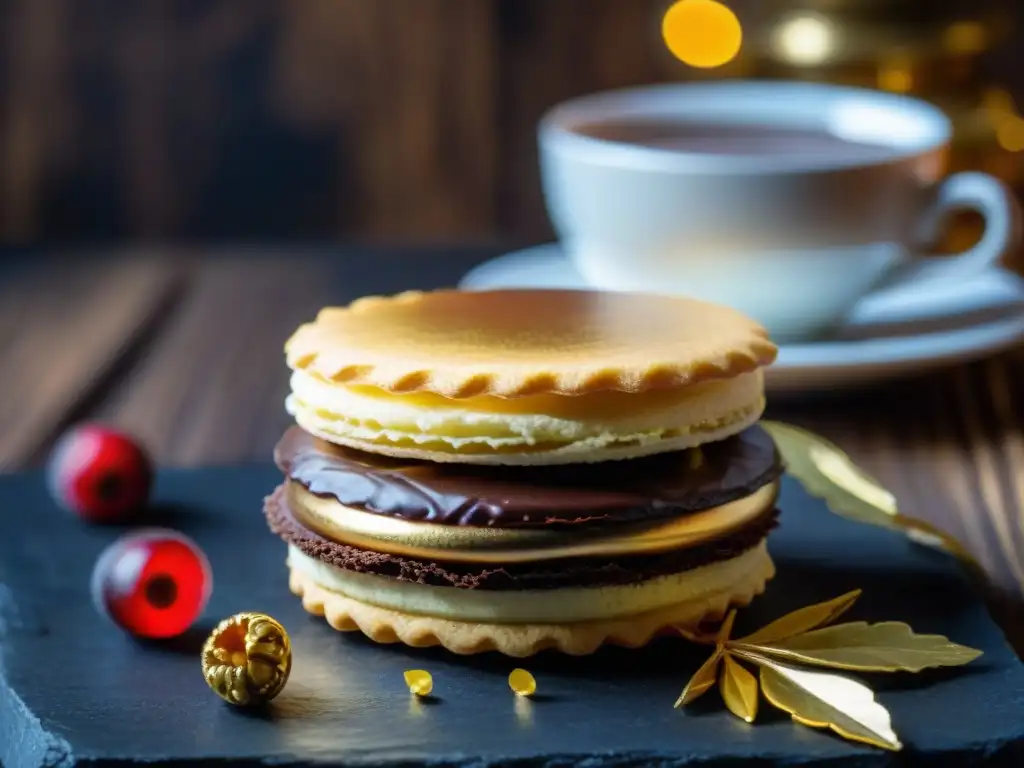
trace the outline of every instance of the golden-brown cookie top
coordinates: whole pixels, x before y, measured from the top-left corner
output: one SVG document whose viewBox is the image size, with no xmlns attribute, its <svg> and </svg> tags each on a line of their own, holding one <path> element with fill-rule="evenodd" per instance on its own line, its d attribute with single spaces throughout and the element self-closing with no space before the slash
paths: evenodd
<svg viewBox="0 0 1024 768">
<path fill-rule="evenodd" d="M 772 363 L 778 351 L 759 324 L 732 309 L 691 299 L 632 293 L 560 290 L 504 290 L 475 292 L 444 290 L 431 292 L 407 292 L 391 297 L 367 297 L 344 307 L 324 308 L 313 322 L 302 325 L 285 344 L 288 366 L 333 382 L 374 386 L 392 392 L 431 392 L 450 397 L 489 395 L 512 397 L 547 393 L 573 395 L 599 391 L 641 392 L 736 376 Z"/>
</svg>

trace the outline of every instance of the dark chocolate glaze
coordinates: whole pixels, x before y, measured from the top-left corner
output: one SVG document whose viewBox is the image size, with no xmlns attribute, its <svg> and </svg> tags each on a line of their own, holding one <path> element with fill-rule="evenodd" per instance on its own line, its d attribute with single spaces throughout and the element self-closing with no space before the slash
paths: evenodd
<svg viewBox="0 0 1024 768">
<path fill-rule="evenodd" d="M 739 556 L 761 542 L 777 524 L 778 510 L 771 507 L 746 525 L 719 538 L 688 548 L 653 554 L 607 557 L 567 558 L 530 563 L 492 564 L 427 561 L 363 549 L 331 541 L 308 529 L 294 518 L 281 485 L 265 502 L 265 512 L 270 530 L 307 555 L 330 565 L 346 570 L 389 577 L 428 585 L 499 591 L 556 589 L 574 587 L 597 587 L 635 584 L 656 577 L 686 571 Z"/>
<path fill-rule="evenodd" d="M 766 431 L 756 425 L 728 439 L 702 446 L 703 464 L 692 469 L 689 454 L 683 451 L 630 460 L 564 466 L 498 467 L 399 460 L 330 444 L 294 427 L 287 431 L 275 449 L 275 460 L 282 471 L 314 493 L 337 498 L 344 505 L 370 512 L 441 524 L 475 526 L 520 527 L 648 520 L 695 512 L 741 499 L 781 476 L 782 462 L 772 439 Z"/>
</svg>

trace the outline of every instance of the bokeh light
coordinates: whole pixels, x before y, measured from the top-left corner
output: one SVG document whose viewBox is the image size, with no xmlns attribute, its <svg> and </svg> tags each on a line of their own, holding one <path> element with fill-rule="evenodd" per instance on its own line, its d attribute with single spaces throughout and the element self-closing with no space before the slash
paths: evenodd
<svg viewBox="0 0 1024 768">
<path fill-rule="evenodd" d="M 1018 111 L 1013 98 L 1008 92 L 1000 88 L 991 88 L 986 90 L 983 97 L 983 105 L 988 115 L 989 120 L 995 131 L 996 141 L 1004 150 L 1015 153 L 1024 151 L 1024 119 Z"/>
<path fill-rule="evenodd" d="M 963 55 L 974 55 L 983 52 L 988 44 L 986 30 L 981 23 L 974 21 L 962 21 L 951 24 L 944 32 L 943 39 L 945 46 L 950 52 Z"/>
<path fill-rule="evenodd" d="M 700 68 L 712 68 L 722 66 L 736 57 L 742 45 L 742 27 L 734 12 L 726 6 L 714 0 L 679 0 L 666 11 L 662 21 L 662 34 L 668 48 L 674 56 L 689 66 Z"/>
<path fill-rule="evenodd" d="M 882 64 L 878 72 L 878 87 L 883 90 L 898 93 L 908 93 L 914 88 L 914 78 L 912 66 L 910 62 L 897 57 Z"/>
<path fill-rule="evenodd" d="M 832 56 L 836 47 L 836 34 L 832 22 L 827 18 L 811 13 L 801 13 L 791 16 L 778 24 L 773 34 L 772 45 L 781 57 L 794 64 L 806 66 L 814 66 L 822 64 Z"/>
<path fill-rule="evenodd" d="M 1019 152 L 1024 151 L 1024 120 L 1006 120 L 998 125 L 996 131 L 997 140 L 1002 148 L 1010 152 Z"/>
</svg>

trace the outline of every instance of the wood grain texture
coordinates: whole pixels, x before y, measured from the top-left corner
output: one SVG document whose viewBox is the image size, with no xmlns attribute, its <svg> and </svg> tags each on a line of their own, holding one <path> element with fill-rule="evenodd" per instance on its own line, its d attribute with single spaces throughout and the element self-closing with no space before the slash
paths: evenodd
<svg viewBox="0 0 1024 768">
<path fill-rule="evenodd" d="M 139 436 L 161 462 L 170 464 L 227 463 L 268 455 L 265 451 L 289 420 L 280 406 L 288 389 L 282 361 L 282 346 L 290 331 L 331 300 L 321 272 L 296 268 L 287 258 L 272 259 L 255 255 L 229 256 L 207 264 L 192 275 L 188 293 L 167 322 L 160 342 L 149 349 L 127 377 L 111 388 L 97 410 L 96 418 L 117 423 Z"/>
<path fill-rule="evenodd" d="M 503 0 L 500 6 L 504 32 L 500 53 L 502 69 L 500 120 L 503 130 L 500 176 L 507 181 L 500 193 L 500 221 L 503 231 L 531 233 L 543 237 L 551 236 L 540 187 L 535 126 L 545 111 L 561 101 L 584 94 L 599 82 L 604 89 L 665 80 L 682 69 L 662 48 L 650 45 L 652 34 L 657 32 L 658 9 L 666 4 L 658 0 L 636 0 L 628 5 L 612 0 L 560 0 L 554 4 L 544 0 Z M 543 230 L 538 232 L 538 223 L 543 223 Z"/>
<path fill-rule="evenodd" d="M 127 360 L 155 333 L 179 293 L 182 277 L 180 262 L 153 256 L 142 256 L 125 263 L 98 263 L 86 256 L 73 263 L 48 263 L 42 266 L 7 267 L 0 291 L 0 390 L 4 395 L 0 402 L 0 471 L 33 460 L 72 418 L 88 410 L 91 401 L 118 373 L 117 364 Z"/>
<path fill-rule="evenodd" d="M 392 251 L 349 249 L 319 252 L 235 251 L 131 255 L 119 260 L 30 260 L 0 273 L 0 387 L 6 396 L 0 405 L 0 469 L 11 470 L 39 464 L 60 430 L 73 420 L 93 418 L 117 423 L 140 437 L 161 464 L 190 466 L 266 460 L 289 419 L 282 406 L 288 383 L 281 345 L 294 328 L 324 305 L 344 303 L 360 295 L 451 285 L 473 264 L 497 251 L 484 249 Z M 904 513 L 931 521 L 960 539 L 981 562 L 992 580 L 992 606 L 1020 652 L 1024 649 L 1024 355 L 1024 348 L 980 363 L 853 393 L 770 403 L 768 416 L 812 429 L 835 441 L 896 494 Z"/>
<path fill-rule="evenodd" d="M 496 149 L 493 4 L 485 0 L 302 0 L 214 0 L 198 3 L 175 0 L 140 0 L 130 3 L 11 0 L 6 4 L 0 38 L 5 65 L 0 81 L 0 237 L 6 241 L 107 237 L 322 236 L 343 232 L 373 235 L 435 237 L 476 236 L 493 232 Z"/>
<path fill-rule="evenodd" d="M 255 242 L 275 238 L 417 240 L 515 239 L 535 241 L 550 235 L 536 161 L 536 121 L 549 106 L 582 93 L 637 84 L 751 74 L 754 65 L 743 59 L 711 73 L 686 67 L 669 54 L 660 37 L 659 22 L 668 0 L 137 0 L 5 0 L 0 34 L 0 241 L 80 241 L 117 238 L 222 238 Z M 989 70 L 1019 95 L 1024 93 L 1019 58 L 1012 43 L 991 60 Z M 890 1 L 874 5 L 890 14 L 900 4 L 935 19 L 973 11 L 970 0 L 927 4 Z M 787 3 L 731 0 L 751 31 Z M 1004 168 L 1024 164 L 1020 153 L 1000 161 Z M 825 3 L 832 8 L 863 3 Z"/>
<path fill-rule="evenodd" d="M 282 112 L 307 125 L 323 125 L 337 134 L 341 148 L 334 173 L 344 186 L 339 190 L 337 220 L 345 228 L 356 226 L 368 236 L 415 233 L 426 238 L 460 233 L 475 236 L 491 231 L 494 214 L 493 192 L 496 128 L 491 111 L 496 68 L 492 3 L 475 0 L 418 0 L 414 3 L 368 2 L 364 0 L 315 0 L 282 8 L 281 38 L 275 85 Z"/>
</svg>

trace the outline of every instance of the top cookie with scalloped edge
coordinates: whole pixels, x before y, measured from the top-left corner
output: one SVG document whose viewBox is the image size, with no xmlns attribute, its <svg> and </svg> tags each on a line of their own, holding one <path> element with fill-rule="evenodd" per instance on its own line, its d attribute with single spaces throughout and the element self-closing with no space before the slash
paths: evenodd
<svg viewBox="0 0 1024 768">
<path fill-rule="evenodd" d="M 599 392 L 637 393 L 676 388 L 735 377 L 773 363 L 778 351 L 762 326 L 731 308 L 691 299 L 659 295 L 588 290 L 507 290 L 479 291 L 439 290 L 360 299 L 345 307 L 323 308 L 314 321 L 300 326 L 284 346 L 289 367 L 329 382 L 373 387 L 392 393 L 430 393 L 449 398 L 492 397 L 513 398 L 550 394 L 577 395 Z"/>
</svg>

